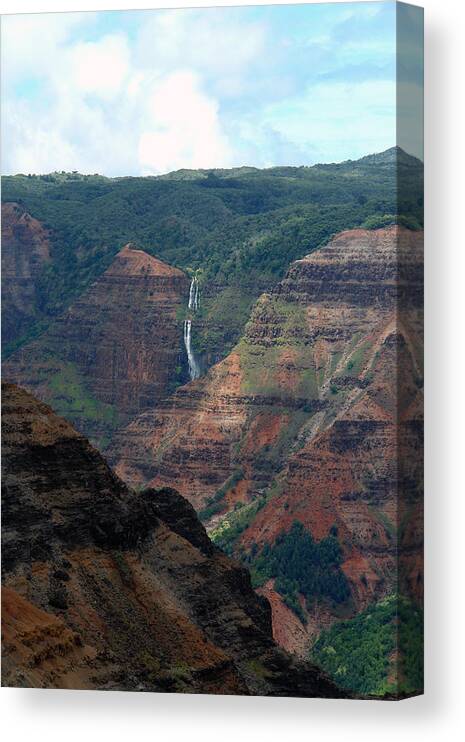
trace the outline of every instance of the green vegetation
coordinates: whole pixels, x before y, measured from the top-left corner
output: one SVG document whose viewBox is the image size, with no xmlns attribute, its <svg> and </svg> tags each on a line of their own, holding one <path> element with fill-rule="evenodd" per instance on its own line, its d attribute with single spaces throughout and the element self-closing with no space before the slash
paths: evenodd
<svg viewBox="0 0 465 742">
<path fill-rule="evenodd" d="M 268 579 L 274 579 L 274 587 L 283 597 L 285 603 L 304 621 L 304 615 L 299 599 L 299 595 L 303 597 L 309 609 L 315 600 L 328 599 L 335 603 L 343 603 L 349 599 L 350 595 L 349 585 L 340 567 L 342 560 L 342 552 L 336 535 L 331 534 L 317 542 L 299 521 L 295 521 L 289 531 L 280 533 L 273 545 L 266 544 L 260 554 L 251 558 L 250 569 L 254 588 L 263 585 Z"/>
<path fill-rule="evenodd" d="M 48 328 L 50 323 L 48 320 L 41 319 L 30 325 L 26 332 L 21 335 L 19 335 L 12 341 L 4 346 L 2 350 L 2 355 L 4 360 L 22 346 L 36 339 Z"/>
<path fill-rule="evenodd" d="M 245 666 L 246 670 L 250 672 L 252 675 L 262 679 L 265 679 L 273 677 L 273 673 L 270 669 L 265 667 L 261 661 L 257 659 L 254 659 L 246 661 Z"/>
<path fill-rule="evenodd" d="M 119 423 L 117 410 L 111 405 L 104 403 L 94 398 L 74 365 L 52 358 L 49 362 L 48 366 L 43 369 L 43 375 L 51 380 L 48 387 L 51 396 L 49 402 L 56 413 L 75 424 L 83 420 L 96 423 L 104 423 L 111 430 L 116 430 Z M 109 442 L 108 438 L 98 440 L 99 446 L 103 449 Z"/>
<path fill-rule="evenodd" d="M 352 619 L 336 623 L 328 630 L 322 633 L 312 648 L 311 659 L 329 673 L 339 685 L 363 695 L 383 695 L 387 693 L 413 693 L 423 688 L 423 616 L 421 611 L 405 598 L 392 595 L 370 607 Z"/>
<path fill-rule="evenodd" d="M 133 575 L 123 552 L 115 550 L 112 553 L 113 560 L 122 582 L 125 586 L 130 588 L 133 587 L 134 580 Z"/>
<path fill-rule="evenodd" d="M 273 344 L 269 346 L 261 345 L 249 340 L 245 326 L 245 335 L 235 347 L 241 358 L 241 369 L 244 375 L 243 390 L 249 394 L 263 394 L 285 398 L 289 396 L 291 390 L 286 380 L 280 380 L 278 372 L 283 350 L 287 354 L 291 351 L 295 367 L 299 372 L 299 376 L 292 379 L 292 394 L 310 400 L 318 398 L 318 384 L 316 370 L 311 349 L 305 344 L 304 339 L 308 333 L 308 325 L 305 309 L 297 303 L 288 302 L 277 296 L 264 295 L 254 308 L 252 317 L 256 319 L 271 332 L 275 326 L 279 331 L 273 336 Z"/>
<path fill-rule="evenodd" d="M 363 228 L 372 230 L 396 224 L 400 225 L 412 230 L 421 230 L 421 225 L 419 221 L 415 216 L 409 215 L 404 215 L 386 214 L 384 215 L 375 215 L 367 218 L 361 225 Z"/>
<path fill-rule="evenodd" d="M 206 501 L 206 507 L 198 512 L 199 518 L 203 521 L 207 521 L 215 514 L 219 512 L 223 509 L 222 501 L 228 492 L 233 489 L 238 482 L 243 478 L 244 472 L 242 468 L 237 468 L 216 493 Z"/>
<path fill-rule="evenodd" d="M 224 355 L 223 348 L 232 348 L 238 338 L 238 327 L 243 328 L 249 318 L 254 303 L 257 297 L 256 293 L 244 286 L 240 288 L 233 286 L 228 286 L 211 297 L 205 297 L 202 291 L 200 306 L 195 315 L 195 332 L 193 336 L 193 347 L 196 353 L 208 358 L 210 362 L 214 362 Z"/>
<path fill-rule="evenodd" d="M 367 340 L 369 341 L 364 342 L 351 353 L 350 358 L 347 364 L 346 369 L 347 373 L 352 376 L 359 376 L 363 368 L 363 366 L 367 352 L 369 351 L 372 345 L 371 341 Z"/>
<path fill-rule="evenodd" d="M 422 163 L 398 151 L 390 150 L 382 154 L 340 164 L 309 167 L 280 167 L 263 170 L 253 168 L 207 171 L 181 171 L 167 176 L 110 178 L 72 173 L 8 176 L 2 179 L 2 197 L 4 201 L 15 201 L 52 230 L 51 261 L 40 277 L 37 322 L 58 315 L 106 269 L 119 249 L 130 241 L 167 262 L 186 270 L 200 270 L 202 324 L 198 322 L 194 337 L 197 349 L 215 360 L 226 355 L 239 339 L 254 300 L 282 277 L 291 262 L 327 242 L 334 233 L 360 225 L 375 217 L 383 223 L 387 215 L 398 213 L 414 227 L 422 223 Z M 37 335 L 45 328 L 32 322 L 28 332 Z M 402 193 L 398 188 L 398 164 L 402 169 Z M 6 355 L 28 338 L 24 337 L 6 350 Z"/>
<path fill-rule="evenodd" d="M 278 396 L 285 395 L 286 390 L 281 388 L 276 378 L 276 372 L 280 351 L 278 345 L 267 347 L 261 347 L 249 342 L 243 338 L 239 343 L 236 349 L 240 356 L 243 375 L 242 388 L 244 392 L 250 395 L 259 394 L 270 396 Z"/>
<path fill-rule="evenodd" d="M 231 556 L 234 550 L 234 545 L 238 538 L 247 528 L 254 519 L 256 514 L 263 508 L 267 501 L 267 497 L 259 497 L 251 503 L 242 505 L 225 516 L 217 527 L 208 533 L 214 543 L 226 553 Z"/>
<path fill-rule="evenodd" d="M 382 525 L 386 532 L 388 538 L 393 539 L 397 537 L 397 524 L 391 521 L 389 517 L 381 510 L 375 507 L 369 505 L 368 508 L 374 519 L 379 521 L 378 522 Z"/>
</svg>

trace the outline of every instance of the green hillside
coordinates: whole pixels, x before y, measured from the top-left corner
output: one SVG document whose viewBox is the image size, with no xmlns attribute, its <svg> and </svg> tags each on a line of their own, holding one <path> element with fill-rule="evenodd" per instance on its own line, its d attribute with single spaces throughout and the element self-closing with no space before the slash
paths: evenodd
<svg viewBox="0 0 465 742">
<path fill-rule="evenodd" d="M 407 599 L 391 595 L 375 605 L 368 608 L 352 619 L 336 623 L 328 630 L 321 633 L 312 650 L 311 659 L 328 672 L 339 685 L 362 695 L 383 695 L 387 693 L 414 693 L 423 688 L 423 615 L 421 610 L 417 608 Z M 399 687 L 395 688 L 391 679 L 399 676 Z M 398 670 L 394 665 L 398 661 Z"/>
<path fill-rule="evenodd" d="M 47 318 L 58 315 L 107 268 L 118 250 L 130 241 L 167 262 L 184 270 L 199 269 L 202 299 L 193 343 L 211 362 L 225 355 L 239 338 L 253 301 L 282 276 L 290 262 L 315 249 L 339 231 L 382 219 L 391 221 L 397 213 L 414 228 L 422 223 L 422 163 L 399 150 L 393 149 L 384 153 L 340 164 L 308 167 L 280 167 L 268 169 L 238 168 L 232 170 L 182 171 L 158 177 L 135 177 L 113 178 L 75 173 L 6 176 L 2 180 L 2 200 L 17 202 L 52 230 L 52 262 L 42 273 L 40 283 L 40 313 Z M 6 350 L 5 355 L 44 329 L 44 321 L 28 328 L 26 335 L 15 340 Z M 397 192 L 398 168 L 403 172 L 402 193 Z M 217 321 L 220 316 L 227 317 L 226 323 Z"/>
</svg>

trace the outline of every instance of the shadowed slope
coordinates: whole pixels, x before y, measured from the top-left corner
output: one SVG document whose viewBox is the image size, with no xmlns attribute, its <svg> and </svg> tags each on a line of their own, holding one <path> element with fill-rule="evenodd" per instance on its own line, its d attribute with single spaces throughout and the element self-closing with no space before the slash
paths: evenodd
<svg viewBox="0 0 465 742">
<path fill-rule="evenodd" d="M 213 546 L 190 505 L 173 490 L 133 493 L 116 477 L 89 443 L 47 407 L 19 388 L 3 384 L 3 485 L 2 496 L 3 637 L 2 681 L 6 685 L 247 694 L 340 696 L 339 690 L 311 665 L 290 660 L 272 641 L 269 605 L 252 591 L 248 572 Z"/>
</svg>

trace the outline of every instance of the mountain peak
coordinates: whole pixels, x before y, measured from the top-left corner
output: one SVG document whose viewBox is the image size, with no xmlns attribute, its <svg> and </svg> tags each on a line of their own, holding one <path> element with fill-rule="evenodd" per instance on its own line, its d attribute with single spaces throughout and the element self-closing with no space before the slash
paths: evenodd
<svg viewBox="0 0 465 742">
<path fill-rule="evenodd" d="M 182 326 L 178 319 L 178 312 L 187 305 L 190 279 L 184 273 L 130 244 L 121 249 L 105 272 L 36 340 L 14 353 L 3 367 L 4 377 L 27 388 L 76 424 L 80 430 L 100 444 L 123 419 L 128 419 L 166 394 L 176 372 L 182 335 Z M 45 364 L 47 371 L 44 375 L 37 370 Z"/>
<path fill-rule="evenodd" d="M 133 243 L 127 243 L 117 254 L 111 265 L 106 272 L 107 275 L 118 275 L 123 276 L 144 274 L 152 276 L 163 276 L 167 277 L 182 276 L 186 275 L 182 271 L 164 262 L 152 255 L 139 248 Z"/>
<path fill-rule="evenodd" d="M 374 153 L 360 158 L 355 162 L 362 164 L 378 165 L 387 164 L 395 164 L 393 163 L 408 165 L 422 165 L 421 160 L 414 156 L 409 154 L 399 146 L 395 145 L 379 153 Z"/>
</svg>

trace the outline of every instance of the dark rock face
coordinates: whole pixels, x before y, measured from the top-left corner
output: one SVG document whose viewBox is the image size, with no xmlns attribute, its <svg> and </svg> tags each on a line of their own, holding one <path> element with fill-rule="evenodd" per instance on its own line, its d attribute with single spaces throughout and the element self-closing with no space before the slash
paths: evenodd
<svg viewBox="0 0 465 742">
<path fill-rule="evenodd" d="M 205 529 L 198 519 L 195 511 L 191 504 L 174 489 L 166 488 L 157 490 L 151 489 L 144 490 L 141 496 L 150 506 L 151 510 L 176 533 L 184 538 L 197 548 L 206 556 L 211 556 L 215 551 L 215 547 L 207 535 Z"/>
<path fill-rule="evenodd" d="M 82 297 L 37 340 L 20 349 L 4 365 L 4 378 L 22 385 L 73 422 L 80 431 L 103 446 L 114 428 L 146 408 L 152 406 L 170 390 L 178 367 L 182 362 L 182 324 L 176 314 L 187 302 L 189 279 L 183 272 L 171 267 L 142 251 L 128 245 L 119 252 L 109 269 L 98 279 Z"/>
<path fill-rule="evenodd" d="M 2 592 L 3 684 L 12 686 L 116 689 L 241 694 L 286 695 L 342 697 L 342 693 L 313 666 L 293 660 L 272 641 L 270 611 L 267 601 L 254 594 L 247 571 L 211 544 L 192 507 L 173 490 L 132 492 L 114 475 L 100 455 L 70 425 L 24 391 L 12 385 L 3 384 L 2 526 L 3 588 Z"/>
<path fill-rule="evenodd" d="M 34 320 L 40 317 L 38 290 L 38 283 L 43 266 L 48 263 L 50 256 L 49 234 L 40 222 L 29 215 L 22 207 L 15 203 L 3 203 L 2 208 L 2 347 L 24 334 Z"/>
</svg>

